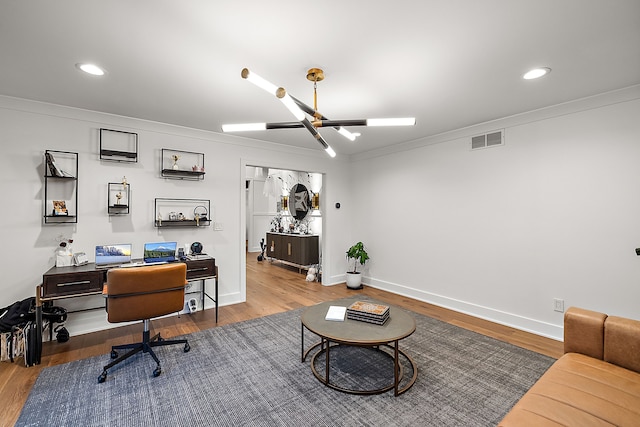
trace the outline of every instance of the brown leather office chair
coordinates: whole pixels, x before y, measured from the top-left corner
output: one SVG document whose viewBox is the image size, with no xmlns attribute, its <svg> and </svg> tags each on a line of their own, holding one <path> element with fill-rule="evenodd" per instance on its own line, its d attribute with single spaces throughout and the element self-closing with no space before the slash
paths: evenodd
<svg viewBox="0 0 640 427">
<path fill-rule="evenodd" d="M 137 343 L 113 346 L 111 352 L 112 362 L 106 365 L 98 379 L 99 383 L 105 382 L 107 375 L 107 370 L 141 351 L 150 354 L 157 364 L 152 376 L 157 377 L 161 372 L 160 362 L 151 347 L 179 344 L 184 344 L 184 352 L 188 352 L 190 347 L 186 339 L 170 340 L 164 340 L 159 333 L 150 338 L 149 324 L 151 318 L 157 317 L 181 311 L 184 306 L 184 300 L 186 281 L 186 263 L 173 263 L 160 265 L 129 268 L 118 268 L 107 271 L 107 282 L 104 287 L 103 294 L 106 298 L 106 308 L 108 315 L 108 321 L 112 323 L 142 320 L 144 328 L 141 342 Z M 119 357 L 118 350 L 131 349 Z"/>
</svg>

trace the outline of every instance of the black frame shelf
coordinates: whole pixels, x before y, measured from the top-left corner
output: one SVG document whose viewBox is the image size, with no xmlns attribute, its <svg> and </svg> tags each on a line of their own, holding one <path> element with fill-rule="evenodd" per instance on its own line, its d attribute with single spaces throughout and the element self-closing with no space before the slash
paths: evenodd
<svg viewBox="0 0 640 427">
<path fill-rule="evenodd" d="M 155 198 L 154 203 L 154 227 L 158 228 L 171 227 L 207 227 L 211 225 L 211 216 L 210 200 L 206 199 L 167 198 L 166 198 Z M 205 211 L 204 218 L 200 217 L 196 220 L 196 211 L 200 208 Z M 188 212 L 184 215 L 182 212 Z M 197 215 L 201 215 L 199 211 Z M 182 214 L 182 219 L 179 218 Z"/>
<path fill-rule="evenodd" d="M 107 210 L 109 215 L 125 215 L 130 213 L 130 184 L 126 184 L 122 183 L 108 183 L 107 206 Z M 112 203 L 112 195 L 116 194 L 116 191 L 120 193 L 124 192 L 123 198 L 126 200 L 126 204 Z M 116 199 L 117 201 L 117 196 L 114 196 Z"/>
<path fill-rule="evenodd" d="M 51 150 L 46 150 L 44 156 L 44 187 L 43 214 L 44 224 L 54 224 L 77 223 L 78 218 L 77 214 L 78 206 L 78 153 L 65 151 Z M 58 200 L 64 201 L 67 214 L 54 214 L 55 207 L 53 202 Z"/>
<path fill-rule="evenodd" d="M 187 151 L 163 148 L 161 151 L 161 176 L 170 179 L 197 180 L 204 180 L 205 173 L 204 164 L 204 153 L 193 152 Z M 178 163 L 178 161 L 173 161 L 171 157 L 176 156 L 182 159 L 183 163 L 189 161 L 190 163 L 189 169 L 185 169 L 180 166 L 175 167 Z"/>
<path fill-rule="evenodd" d="M 102 160 L 120 162 L 136 163 L 138 159 L 138 134 L 131 132 L 110 129 L 100 128 L 99 132 L 100 146 L 100 159 Z M 112 132 L 112 141 L 109 141 L 109 148 L 105 148 L 108 133 L 106 132 Z M 117 149 L 111 145 L 119 146 Z"/>
</svg>

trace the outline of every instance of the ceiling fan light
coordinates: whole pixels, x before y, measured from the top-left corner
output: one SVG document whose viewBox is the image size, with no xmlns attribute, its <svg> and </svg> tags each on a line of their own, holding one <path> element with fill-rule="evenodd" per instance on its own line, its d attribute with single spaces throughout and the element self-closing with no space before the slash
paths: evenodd
<svg viewBox="0 0 640 427">
<path fill-rule="evenodd" d="M 413 126 L 416 122 L 415 118 L 381 118 L 377 119 L 366 119 L 367 126 Z"/>
<path fill-rule="evenodd" d="M 267 130 L 266 123 L 246 123 L 242 124 L 222 124 L 222 132 L 233 132 L 252 131 Z"/>
<path fill-rule="evenodd" d="M 245 68 L 241 71 L 241 76 L 245 79 L 273 95 L 276 95 L 278 88 L 277 86 L 269 82 L 258 75 L 252 72 L 251 73 L 249 69 Z"/>
<path fill-rule="evenodd" d="M 353 133 L 350 132 L 343 127 L 339 127 L 337 130 L 337 132 L 345 137 L 351 141 L 355 141 L 357 135 Z"/>
<path fill-rule="evenodd" d="M 329 155 L 330 157 L 334 158 L 336 155 L 335 151 L 329 146 L 328 145 L 325 149 L 325 150 Z"/>
<path fill-rule="evenodd" d="M 305 119 L 305 115 L 304 113 L 286 92 L 282 97 L 278 96 L 282 102 L 296 118 L 297 120 L 301 121 Z"/>
</svg>

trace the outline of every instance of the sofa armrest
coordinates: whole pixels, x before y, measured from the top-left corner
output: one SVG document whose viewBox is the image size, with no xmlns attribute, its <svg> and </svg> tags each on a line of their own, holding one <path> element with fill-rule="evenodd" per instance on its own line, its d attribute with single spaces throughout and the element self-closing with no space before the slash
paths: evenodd
<svg viewBox="0 0 640 427">
<path fill-rule="evenodd" d="M 579 353 L 602 360 L 604 356 L 604 329 L 606 314 L 575 307 L 571 307 L 565 312 L 564 321 L 564 353 Z"/>
<path fill-rule="evenodd" d="M 636 372 L 640 372 L 640 321 L 614 316 L 609 316 L 605 322 L 604 355 L 604 360 L 608 362 Z"/>
</svg>

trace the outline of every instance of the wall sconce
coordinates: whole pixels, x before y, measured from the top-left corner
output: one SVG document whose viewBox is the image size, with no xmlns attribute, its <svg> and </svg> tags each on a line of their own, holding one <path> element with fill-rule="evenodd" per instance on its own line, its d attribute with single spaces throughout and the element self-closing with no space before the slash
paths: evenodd
<svg viewBox="0 0 640 427">
<path fill-rule="evenodd" d="M 312 209 L 317 210 L 319 210 L 320 206 L 319 201 L 319 193 L 313 193 L 312 200 Z"/>
<path fill-rule="evenodd" d="M 288 208 L 288 196 L 282 196 L 281 200 L 282 210 L 287 210 Z"/>
</svg>

